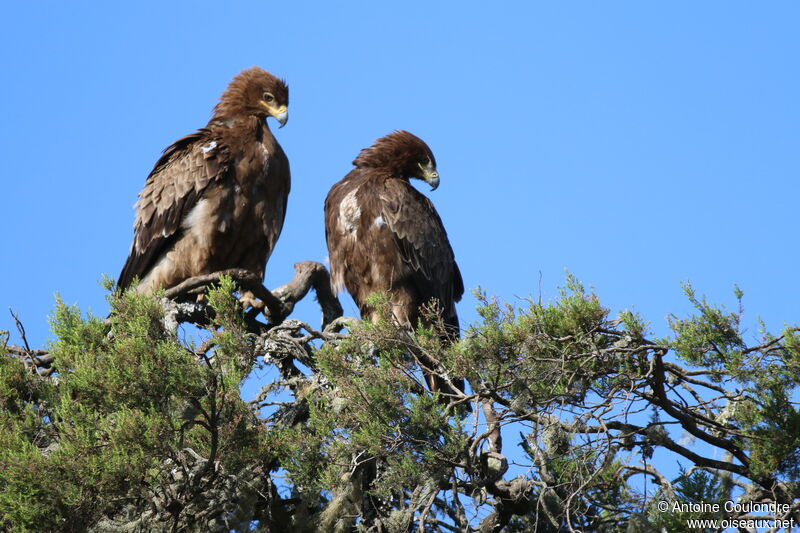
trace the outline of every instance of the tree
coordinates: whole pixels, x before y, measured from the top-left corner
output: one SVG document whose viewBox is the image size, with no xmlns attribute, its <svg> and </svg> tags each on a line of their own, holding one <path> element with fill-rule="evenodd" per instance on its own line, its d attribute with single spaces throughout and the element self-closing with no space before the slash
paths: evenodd
<svg viewBox="0 0 800 533">
<path fill-rule="evenodd" d="M 519 309 L 479 294 L 481 321 L 464 329 L 461 341 L 444 345 L 435 328 L 409 332 L 392 324 L 388 317 L 371 324 L 343 318 L 322 265 L 301 262 L 294 282 L 270 292 L 251 276 L 237 271 L 194 279 L 157 296 L 109 293 L 110 317 L 85 316 L 58 300 L 51 325 L 57 340 L 45 351 L 10 345 L 7 331 L 0 342 L 0 525 L 10 531 L 312 531 L 338 532 L 477 531 L 681 531 L 691 519 L 800 521 L 800 415 L 793 401 L 800 381 L 800 328 L 788 327 L 777 336 L 764 332 L 756 346 L 745 343 L 740 325 L 741 311 L 729 312 L 685 290 L 696 311 L 691 317 L 671 317 L 671 337 L 651 340 L 644 320 L 628 311 L 613 319 L 595 296 L 570 276 L 555 302 L 528 301 Z M 472 388 L 462 396 L 444 398 L 427 391 L 418 361 L 434 361 L 432 371 L 446 380 L 464 376 Z M 313 285 L 325 316 L 322 330 L 286 317 Z M 252 403 L 241 400 L 239 385 L 257 367 L 275 368 L 275 378 Z M 241 288 L 260 296 L 268 322 L 258 321 L 259 309 L 242 310 L 235 294 Z M 672 477 L 652 461 L 655 453 L 668 455 L 683 467 Z M 200 323 L 194 335 L 181 334 L 178 323 Z M 386 300 L 377 294 L 373 305 L 385 308 Z M 703 525 L 710 532 L 732 523 Z M 207 292 L 205 300 L 197 304 L 196 292 Z"/>
</svg>

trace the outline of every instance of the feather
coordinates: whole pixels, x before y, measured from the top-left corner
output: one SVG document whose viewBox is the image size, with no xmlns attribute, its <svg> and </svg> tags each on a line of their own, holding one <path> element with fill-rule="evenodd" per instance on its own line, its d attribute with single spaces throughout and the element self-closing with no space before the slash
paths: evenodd
<svg viewBox="0 0 800 533">
<path fill-rule="evenodd" d="M 244 268 L 263 276 L 265 265 L 282 229 L 290 186 L 289 161 L 265 122 L 267 111 L 260 102 L 265 92 L 275 95 L 278 105 L 288 105 L 288 90 L 284 82 L 255 66 L 237 75 L 223 94 L 207 126 L 178 140 L 166 148 L 149 175 L 137 202 L 133 246 L 118 281 L 119 288 L 128 288 L 139 278 L 138 291 L 150 291 L 160 287 L 169 288 L 190 277 L 230 268 Z"/>
<path fill-rule="evenodd" d="M 426 321 L 420 309 L 435 300 L 441 310 L 447 330 L 444 334 L 448 340 L 458 335 L 458 318 L 454 307 L 464 293 L 463 281 L 442 221 L 429 199 L 410 185 L 408 178 L 418 171 L 418 163 L 427 160 L 434 162 L 433 155 L 425 143 L 408 132 L 396 132 L 377 141 L 372 147 L 362 150 L 354 162 L 355 168 L 331 189 L 325 201 L 326 238 L 333 285 L 335 289 L 346 288 L 353 297 L 364 319 L 375 319 L 375 311 L 366 303 L 369 296 L 377 292 L 387 292 L 395 319 L 408 328 L 415 328 L 420 320 Z M 453 392 L 443 380 L 436 376 L 428 376 L 430 389 Z M 463 391 L 463 380 L 452 380 Z"/>
</svg>

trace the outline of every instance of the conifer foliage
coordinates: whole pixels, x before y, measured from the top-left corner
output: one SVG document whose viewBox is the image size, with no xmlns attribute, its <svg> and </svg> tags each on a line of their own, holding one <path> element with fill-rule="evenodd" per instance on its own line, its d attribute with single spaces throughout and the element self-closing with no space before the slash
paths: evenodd
<svg viewBox="0 0 800 533">
<path fill-rule="evenodd" d="M 435 327 L 411 333 L 385 318 L 368 323 L 338 318 L 319 330 L 289 317 L 261 323 L 240 308 L 235 280 L 224 276 L 207 289 L 200 326 L 171 327 L 169 303 L 153 296 L 110 292 L 110 317 L 87 316 L 58 300 L 52 318 L 53 343 L 43 351 L 12 345 L 7 331 L 0 339 L 0 529 L 12 531 L 269 531 L 273 532 L 632 531 L 686 530 L 687 519 L 747 519 L 755 515 L 800 522 L 800 412 L 795 404 L 800 376 L 800 329 L 794 326 L 747 343 L 741 327 L 741 313 L 710 304 L 687 285 L 684 291 L 696 310 L 690 317 L 671 316 L 669 338 L 652 339 L 642 318 L 626 311 L 613 318 L 597 297 L 571 277 L 554 302 L 527 301 L 515 308 L 478 293 L 480 321 L 464 329 L 460 341 L 444 345 Z M 444 380 L 467 379 L 467 391 L 446 398 L 427 390 L 419 360 Z M 239 389 L 256 369 L 266 382 L 256 401 L 243 401 Z M 751 503 L 772 503 L 771 512 L 754 512 Z M 387 300 L 376 294 L 373 307 L 386 309 Z"/>
</svg>

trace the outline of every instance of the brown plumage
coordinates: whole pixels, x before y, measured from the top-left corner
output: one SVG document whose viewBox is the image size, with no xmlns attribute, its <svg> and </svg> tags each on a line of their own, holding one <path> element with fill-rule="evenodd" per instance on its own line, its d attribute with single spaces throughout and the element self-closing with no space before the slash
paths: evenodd
<svg viewBox="0 0 800 533">
<path fill-rule="evenodd" d="M 405 131 L 397 131 L 376 141 L 374 145 L 362 151 L 354 161 L 355 168 L 329 191 L 325 204 L 326 234 L 332 278 L 336 291 L 346 288 L 353 297 L 364 319 L 375 319 L 374 312 L 367 303 L 367 297 L 376 292 L 387 292 L 392 313 L 398 323 L 414 329 L 420 319 L 425 320 L 419 309 L 434 300 L 439 307 L 450 338 L 457 336 L 459 327 L 455 304 L 461 299 L 464 290 L 462 278 L 441 220 L 432 203 L 409 183 L 409 177 L 425 180 L 435 189 L 439 182 L 435 159 L 429 147 L 419 138 Z M 440 377 L 425 375 L 431 391 L 454 392 Z M 453 381 L 463 392 L 463 379 Z"/>
<path fill-rule="evenodd" d="M 260 68 L 252 67 L 235 76 L 221 97 L 207 126 L 180 139 L 167 148 L 149 175 L 137 201 L 133 241 L 129 257 L 119 277 L 118 286 L 126 289 L 138 278 L 137 290 L 143 292 L 172 287 L 190 277 L 230 268 L 244 268 L 262 276 L 268 260 L 282 229 L 290 186 L 290 175 L 288 159 L 267 125 L 266 118 L 271 115 L 283 125 L 287 120 L 288 88 L 284 82 Z"/>
</svg>

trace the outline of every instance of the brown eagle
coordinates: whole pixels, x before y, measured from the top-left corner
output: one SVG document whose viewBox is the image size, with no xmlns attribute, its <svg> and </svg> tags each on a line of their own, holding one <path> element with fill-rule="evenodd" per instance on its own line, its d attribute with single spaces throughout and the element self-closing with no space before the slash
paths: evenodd
<svg viewBox="0 0 800 533">
<path fill-rule="evenodd" d="M 118 287 L 129 288 L 137 278 L 136 291 L 145 292 L 174 286 L 188 278 L 230 268 L 243 268 L 263 276 L 267 261 L 282 230 L 290 186 L 290 173 L 288 159 L 267 125 L 266 118 L 272 115 L 282 126 L 287 122 L 288 88 L 285 82 L 258 67 L 252 67 L 237 74 L 222 95 L 207 126 L 182 138 L 166 148 L 150 174 L 135 206 L 134 238 L 129 256 L 119 276 Z"/>
<path fill-rule="evenodd" d="M 367 297 L 376 292 L 387 292 L 395 320 L 406 327 L 415 328 L 423 315 L 420 307 L 435 301 L 447 329 L 446 336 L 453 339 L 458 335 L 459 325 L 455 304 L 460 300 L 464 291 L 462 278 L 441 220 L 430 200 L 409 184 L 409 177 L 424 180 L 436 190 L 440 180 L 434 156 L 425 142 L 407 131 L 397 131 L 377 140 L 373 146 L 362 150 L 353 163 L 356 167 L 330 190 L 325 203 L 326 235 L 333 286 L 337 292 L 346 287 L 358 306 L 362 318 L 375 319 L 374 312 L 367 303 Z M 430 390 L 451 394 L 455 392 L 442 378 L 425 374 Z M 453 380 L 454 384 L 463 391 L 463 380 Z M 421 361 L 427 367 L 429 362 Z"/>
</svg>

